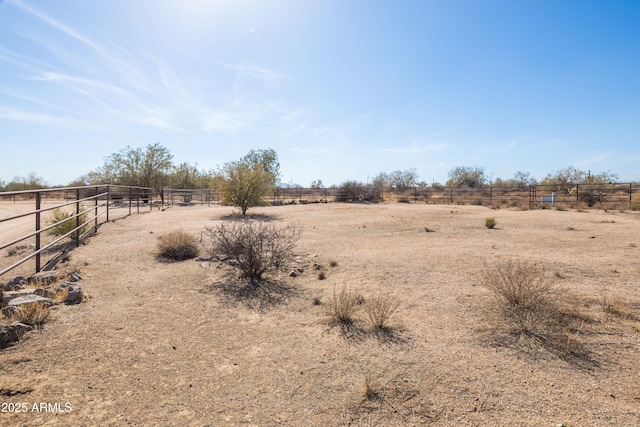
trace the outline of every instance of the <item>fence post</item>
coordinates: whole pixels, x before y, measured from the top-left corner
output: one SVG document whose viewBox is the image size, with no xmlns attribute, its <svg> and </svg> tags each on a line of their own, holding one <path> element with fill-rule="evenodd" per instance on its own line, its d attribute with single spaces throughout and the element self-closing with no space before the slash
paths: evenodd
<svg viewBox="0 0 640 427">
<path fill-rule="evenodd" d="M 453 187 L 450 187 L 450 204 L 453 204 Z"/>
<path fill-rule="evenodd" d="M 94 207 L 95 205 L 94 212 L 94 217 L 95 215 L 94 224 L 94 233 L 97 232 L 98 224 L 98 197 L 99 191 L 98 187 L 95 187 L 95 192 Z"/>
<path fill-rule="evenodd" d="M 490 206 L 492 203 L 492 196 L 493 190 L 492 192 L 493 187 L 491 185 L 490 190 Z"/>
<path fill-rule="evenodd" d="M 129 215 L 131 215 L 132 203 L 132 187 L 129 187 Z"/>
<path fill-rule="evenodd" d="M 35 225 L 35 229 L 37 233 L 35 236 L 35 248 L 36 254 L 35 258 L 36 268 L 36 273 L 40 272 L 41 266 L 41 257 L 39 252 L 41 243 L 41 236 L 39 231 L 41 228 L 40 220 L 41 220 L 40 210 L 41 208 L 41 193 L 37 191 L 36 196 L 36 202 Z"/>
<path fill-rule="evenodd" d="M 106 194 L 107 192 L 106 199 L 106 222 L 109 222 L 109 212 L 110 194 L 110 188 L 108 184 L 106 187 Z"/>
<path fill-rule="evenodd" d="M 76 206 L 75 227 L 75 241 L 76 247 L 79 247 L 80 239 L 80 188 L 76 189 Z"/>
<path fill-rule="evenodd" d="M 632 183 L 630 183 L 629 186 L 629 205 L 631 208 L 632 204 Z"/>
<path fill-rule="evenodd" d="M 417 203 L 417 187 L 414 187 L 414 203 L 418 204 Z"/>
<path fill-rule="evenodd" d="M 576 202 L 580 201 L 579 200 L 579 184 L 576 184 Z"/>
</svg>

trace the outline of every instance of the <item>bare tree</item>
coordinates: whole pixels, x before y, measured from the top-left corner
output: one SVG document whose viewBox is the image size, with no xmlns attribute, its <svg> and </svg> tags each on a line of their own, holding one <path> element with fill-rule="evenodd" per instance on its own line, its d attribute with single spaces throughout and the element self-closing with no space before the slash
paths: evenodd
<svg viewBox="0 0 640 427">
<path fill-rule="evenodd" d="M 284 268 L 293 255 L 293 249 L 301 233 L 301 228 L 298 224 L 277 225 L 260 221 L 245 220 L 241 221 L 223 221 L 219 226 L 207 229 L 211 243 L 211 256 L 223 255 L 233 260 L 242 273 L 243 276 L 255 284 L 259 283 L 266 272 Z"/>
</svg>

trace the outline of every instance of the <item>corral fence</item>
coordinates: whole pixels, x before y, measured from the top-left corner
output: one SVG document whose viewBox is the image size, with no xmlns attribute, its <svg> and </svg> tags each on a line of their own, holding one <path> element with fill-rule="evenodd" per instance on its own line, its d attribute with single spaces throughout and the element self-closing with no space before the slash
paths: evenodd
<svg viewBox="0 0 640 427">
<path fill-rule="evenodd" d="M 71 187 L 5 192 L 0 192 L 0 250 L 7 250 L 7 256 L 0 258 L 0 277 L 11 271 L 22 273 L 45 271 L 53 268 L 65 254 L 95 233 L 102 224 L 161 205 L 157 194 L 151 188 L 111 185 Z M 24 264 L 31 259 L 35 260 L 35 268 L 24 268 Z M 43 255 L 51 257 L 46 263 L 42 263 Z"/>
<path fill-rule="evenodd" d="M 218 192 L 208 189 L 170 189 L 166 188 L 162 190 L 162 199 L 165 207 L 177 205 L 178 206 L 184 206 L 196 204 L 205 204 L 209 206 L 212 204 L 219 204 L 220 200 Z"/>
<path fill-rule="evenodd" d="M 150 188 L 113 185 L 98 185 L 6 192 L 0 192 L 0 250 L 7 250 L 7 256 L 0 258 L 0 278 L 10 271 L 29 276 L 34 272 L 50 270 L 73 248 L 78 246 L 104 223 L 137 213 L 176 206 L 220 204 L 219 194 L 214 190 L 166 189 L 158 192 Z M 276 205 L 339 202 L 458 204 L 482 205 L 496 207 L 521 207 L 526 208 L 565 207 L 573 208 L 592 207 L 607 209 L 640 209 L 640 183 L 625 183 L 499 187 L 491 186 L 475 188 L 434 186 L 397 189 L 354 183 L 338 187 L 324 188 L 278 188 L 264 201 Z M 35 267 L 26 268 L 26 262 L 33 259 Z M 49 258 L 43 265 L 42 260 L 43 255 Z"/>
<path fill-rule="evenodd" d="M 530 209 L 558 206 L 573 208 L 586 207 L 594 207 L 606 209 L 640 209 L 640 183 L 578 184 L 507 187 L 486 186 L 473 188 L 469 187 L 456 187 L 432 186 L 398 189 L 352 183 L 341 187 L 321 188 L 279 188 L 272 193 L 269 202 L 273 204 L 292 204 L 323 203 L 335 201 L 352 202 L 364 201 L 377 203 L 383 202 L 476 205 L 532 208 Z"/>
</svg>

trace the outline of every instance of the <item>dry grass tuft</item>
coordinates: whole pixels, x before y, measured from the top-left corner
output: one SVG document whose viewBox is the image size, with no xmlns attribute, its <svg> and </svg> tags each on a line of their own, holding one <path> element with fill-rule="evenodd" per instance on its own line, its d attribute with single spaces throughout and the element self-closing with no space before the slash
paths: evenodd
<svg viewBox="0 0 640 427">
<path fill-rule="evenodd" d="M 560 295 L 552 290 L 552 283 L 542 268 L 534 264 L 525 262 L 505 262 L 492 267 L 486 267 L 479 277 L 479 282 L 493 293 L 489 307 L 489 315 L 497 315 L 496 331 L 500 344 L 513 345 L 534 350 L 542 348 L 571 363 L 584 366 L 591 366 L 595 364 L 581 340 L 581 334 L 585 325 L 592 322 L 591 318 L 578 310 L 580 303 L 578 299 L 567 294 Z"/>
<path fill-rule="evenodd" d="M 197 239 L 193 236 L 181 230 L 175 230 L 158 238 L 157 245 L 157 257 L 174 261 L 179 261 L 194 258 L 198 256 L 199 250 Z"/>
<path fill-rule="evenodd" d="M 19 305 L 11 316 L 11 320 L 34 326 L 39 326 L 46 322 L 50 315 L 50 308 L 43 304 L 39 304 L 34 302 L 34 303 L 23 304 Z"/>
<path fill-rule="evenodd" d="M 330 324 L 335 325 L 352 325 L 355 320 L 355 315 L 364 299 L 358 292 L 350 291 L 345 287 L 338 293 L 334 288 L 333 296 L 329 301 L 327 307 L 327 312 Z"/>
<path fill-rule="evenodd" d="M 379 295 L 369 299 L 366 305 L 366 312 L 374 330 L 382 331 L 390 329 L 389 320 L 401 303 L 388 295 Z"/>
<path fill-rule="evenodd" d="M 636 315 L 632 309 L 619 297 L 616 296 L 612 297 L 607 296 L 605 293 L 599 301 L 599 303 L 607 317 L 614 317 L 623 319 L 636 320 Z"/>
<path fill-rule="evenodd" d="M 66 288 L 58 288 L 55 293 L 55 294 L 52 299 L 56 302 L 59 303 L 64 303 L 68 297 L 69 289 L 69 288 L 64 287 Z"/>
<path fill-rule="evenodd" d="M 369 374 L 366 374 L 362 389 L 362 396 L 364 400 L 368 401 L 372 401 L 377 400 L 381 398 L 381 394 L 379 389 L 377 385 Z"/>
</svg>

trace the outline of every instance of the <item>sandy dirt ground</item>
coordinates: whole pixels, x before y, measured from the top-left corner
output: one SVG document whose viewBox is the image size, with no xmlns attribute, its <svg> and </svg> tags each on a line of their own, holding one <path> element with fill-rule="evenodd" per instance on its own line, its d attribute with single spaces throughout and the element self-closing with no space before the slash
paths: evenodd
<svg viewBox="0 0 640 427">
<path fill-rule="evenodd" d="M 491 210 L 485 207 L 396 204 L 374 205 L 333 203 L 262 208 L 253 210 L 274 223 L 300 223 L 304 229 L 296 248 L 297 266 L 305 269 L 299 277 L 276 276 L 281 285 L 244 299 L 223 290 L 235 273 L 232 267 L 216 262 L 159 262 L 155 256 L 157 237 L 179 228 L 199 238 L 233 211 L 225 207 L 182 207 L 130 216 L 101 226 L 99 234 L 71 253 L 70 260 L 57 270 L 78 269 L 89 298 L 76 306 L 56 306 L 51 321 L 0 352 L 0 425 L 17 425 L 310 426 L 462 426 L 640 426 L 640 247 L 640 214 L 628 211 Z M 545 351 L 499 346 L 489 338 L 492 325 L 485 309 L 489 291 L 478 283 L 479 272 L 507 259 L 534 262 L 549 272 L 560 295 L 576 295 L 575 301 L 591 320 L 577 333 L 589 352 L 589 359 L 578 363 Z M 326 322 L 327 301 L 345 286 L 366 298 L 387 293 L 401 303 L 392 320 L 393 332 L 382 336 L 369 333 L 365 316 L 348 332 Z M 626 319 L 605 314 L 602 300 L 617 298 L 630 312 Z M 367 380 L 378 390 L 374 398 L 365 399 L 363 389 Z M 486 229 L 484 219 L 495 216 L 497 229 Z M 20 404 L 26 413 L 10 413 Z M 327 278 L 320 281 L 316 263 Z"/>
</svg>

